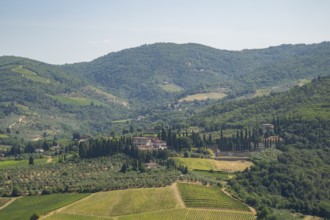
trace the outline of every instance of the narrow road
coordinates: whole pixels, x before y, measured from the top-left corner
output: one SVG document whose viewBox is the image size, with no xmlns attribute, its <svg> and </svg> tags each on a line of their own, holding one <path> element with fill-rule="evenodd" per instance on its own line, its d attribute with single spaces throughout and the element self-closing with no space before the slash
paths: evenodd
<svg viewBox="0 0 330 220">
<path fill-rule="evenodd" d="M 92 194 L 88 196 L 79 200 L 69 204 L 60 208 L 45 214 L 45 215 L 42 216 L 38 219 L 44 219 L 54 214 L 58 213 L 62 211 L 68 207 L 69 207 L 75 204 L 83 201 L 89 198 L 95 194 Z"/>
<path fill-rule="evenodd" d="M 176 197 L 178 202 L 179 202 L 180 206 L 180 208 L 186 208 L 186 207 L 185 203 L 184 203 L 180 193 L 177 186 L 177 183 L 173 183 L 171 186 L 172 189 Z"/>
<path fill-rule="evenodd" d="M 256 210 L 252 207 L 243 202 L 250 210 L 254 215 L 258 215 L 257 214 Z M 231 194 L 226 191 L 225 192 L 225 188 L 220 189 L 227 195 L 236 200 L 238 200 L 231 195 Z M 242 202 L 241 200 L 240 202 Z"/>
<path fill-rule="evenodd" d="M 4 209 L 6 207 L 12 203 L 19 198 L 21 197 L 16 197 L 14 198 L 13 198 L 8 202 L 2 206 L 1 205 L 0 210 Z"/>
</svg>

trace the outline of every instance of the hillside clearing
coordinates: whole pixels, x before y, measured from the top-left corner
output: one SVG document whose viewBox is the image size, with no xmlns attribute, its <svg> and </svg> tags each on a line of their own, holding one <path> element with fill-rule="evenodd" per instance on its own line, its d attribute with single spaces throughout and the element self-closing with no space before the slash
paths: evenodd
<svg viewBox="0 0 330 220">
<path fill-rule="evenodd" d="M 23 66 L 19 66 L 12 69 L 13 72 L 18 73 L 22 75 L 22 77 L 24 77 L 33 81 L 47 84 L 51 83 L 51 80 L 44 77 L 39 76 L 37 73 L 30 70 L 22 67 Z"/>
<path fill-rule="evenodd" d="M 184 89 L 183 88 L 175 84 L 163 84 L 165 85 L 161 85 L 161 88 L 167 92 L 173 93 L 180 92 Z"/>
<path fill-rule="evenodd" d="M 190 169 L 193 170 L 203 170 L 210 171 L 208 170 L 219 171 L 234 172 L 238 171 L 242 171 L 251 166 L 252 162 L 247 161 L 243 160 L 233 161 L 226 161 L 210 159 L 198 158 L 174 158 L 178 163 L 186 166 Z"/>
<path fill-rule="evenodd" d="M 222 99 L 226 97 L 227 95 L 225 93 L 219 92 L 211 92 L 209 93 L 200 93 L 192 95 L 187 96 L 179 100 L 181 102 L 185 101 L 190 102 L 197 100 L 197 101 L 201 101 L 209 99 Z"/>
<path fill-rule="evenodd" d="M 73 105 L 80 106 L 86 106 L 94 104 L 95 105 L 100 106 L 104 106 L 105 104 L 95 99 L 92 99 L 84 97 L 78 97 L 62 96 L 58 96 L 50 95 L 49 97 L 53 99 L 54 100 L 56 100 L 63 104 Z"/>
</svg>

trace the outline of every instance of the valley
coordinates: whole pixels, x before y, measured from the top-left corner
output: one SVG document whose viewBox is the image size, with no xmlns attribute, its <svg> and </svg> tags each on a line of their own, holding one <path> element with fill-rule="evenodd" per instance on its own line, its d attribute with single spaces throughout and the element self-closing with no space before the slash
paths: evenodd
<svg viewBox="0 0 330 220">
<path fill-rule="evenodd" d="M 236 51 L 220 50 L 197 44 L 156 43 L 111 53 L 89 62 L 60 65 L 52 65 L 25 58 L 5 56 L 0 59 L 0 219 L 135 219 L 280 219 L 329 218 L 330 208 L 329 185 L 330 107 L 330 46 L 329 41 L 317 44 L 284 45 L 263 49 Z"/>
</svg>

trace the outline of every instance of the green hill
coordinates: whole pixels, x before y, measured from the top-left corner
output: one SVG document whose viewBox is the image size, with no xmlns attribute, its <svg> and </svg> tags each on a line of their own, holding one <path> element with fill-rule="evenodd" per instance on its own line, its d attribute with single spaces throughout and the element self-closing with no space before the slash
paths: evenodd
<svg viewBox="0 0 330 220">
<path fill-rule="evenodd" d="M 160 43 L 128 49 L 106 55 L 90 62 L 61 65 L 52 65 L 24 58 L 4 56 L 0 58 L 0 123 L 2 132 L 9 127 L 19 137 L 34 139 L 42 137 L 45 132 L 51 136 L 69 135 L 73 131 L 79 131 L 86 134 L 108 133 L 115 131 L 122 130 L 125 126 L 111 121 L 135 118 L 140 115 L 144 116 L 151 115 L 144 127 L 153 122 L 165 117 L 177 121 L 177 112 L 183 115 L 190 115 L 199 108 L 216 102 L 207 99 L 223 99 L 228 100 L 243 96 L 252 96 L 256 90 L 274 92 L 287 90 L 294 85 L 316 77 L 330 75 L 330 42 L 324 42 L 319 44 L 305 45 L 285 45 L 255 50 L 231 51 L 220 50 L 197 44 L 184 44 Z M 172 109 L 164 114 L 163 110 L 170 105 Z M 181 107 L 173 107 L 178 103 Z M 192 103 L 190 108 L 185 105 Z"/>
<path fill-rule="evenodd" d="M 307 45 L 285 45 L 257 50 L 230 51 L 220 50 L 197 44 L 183 44 L 161 43 L 150 45 L 146 45 L 109 54 L 87 63 L 83 63 L 63 66 L 65 70 L 86 78 L 91 82 L 104 86 L 113 94 L 120 97 L 136 101 L 136 104 L 150 105 L 157 100 L 161 101 L 168 100 L 176 100 L 185 96 L 203 92 L 210 92 L 225 88 L 227 93 L 232 96 L 253 92 L 256 88 L 271 87 L 278 87 L 283 88 L 301 79 L 310 79 L 318 75 L 328 75 L 330 71 L 328 66 L 330 51 L 330 45 L 327 41 L 319 44 Z M 168 84 L 180 88 L 174 93 L 163 87 Z"/>
<path fill-rule="evenodd" d="M 330 100 L 329 96 L 330 92 L 330 80 L 329 76 L 324 78 L 317 78 L 310 83 L 300 87 L 296 86 L 292 90 L 281 93 L 275 93 L 268 96 L 258 97 L 253 99 L 249 99 L 237 101 L 228 101 L 217 104 L 202 111 L 195 116 L 191 118 L 191 124 L 203 128 L 207 131 L 218 130 L 222 127 L 229 129 L 237 129 L 245 127 L 252 127 L 257 124 L 273 122 L 274 117 L 289 118 L 301 118 L 307 120 L 313 120 L 317 119 L 322 120 L 328 120 L 330 117 L 329 106 Z"/>
</svg>

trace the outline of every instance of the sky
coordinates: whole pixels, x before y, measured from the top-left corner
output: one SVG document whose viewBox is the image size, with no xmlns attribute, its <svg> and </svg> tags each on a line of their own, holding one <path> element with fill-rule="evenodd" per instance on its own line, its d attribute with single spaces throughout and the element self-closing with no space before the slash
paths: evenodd
<svg viewBox="0 0 330 220">
<path fill-rule="evenodd" d="M 124 49 L 159 42 L 188 43 L 198 43 L 220 49 L 233 50 L 264 48 L 283 44 L 318 43 L 330 40 L 330 0 L 202 0 L 60 0 L 0 0 L 0 55 L 11 55 L 25 57 L 53 64 L 59 64 L 89 61 L 101 56 Z"/>
</svg>

